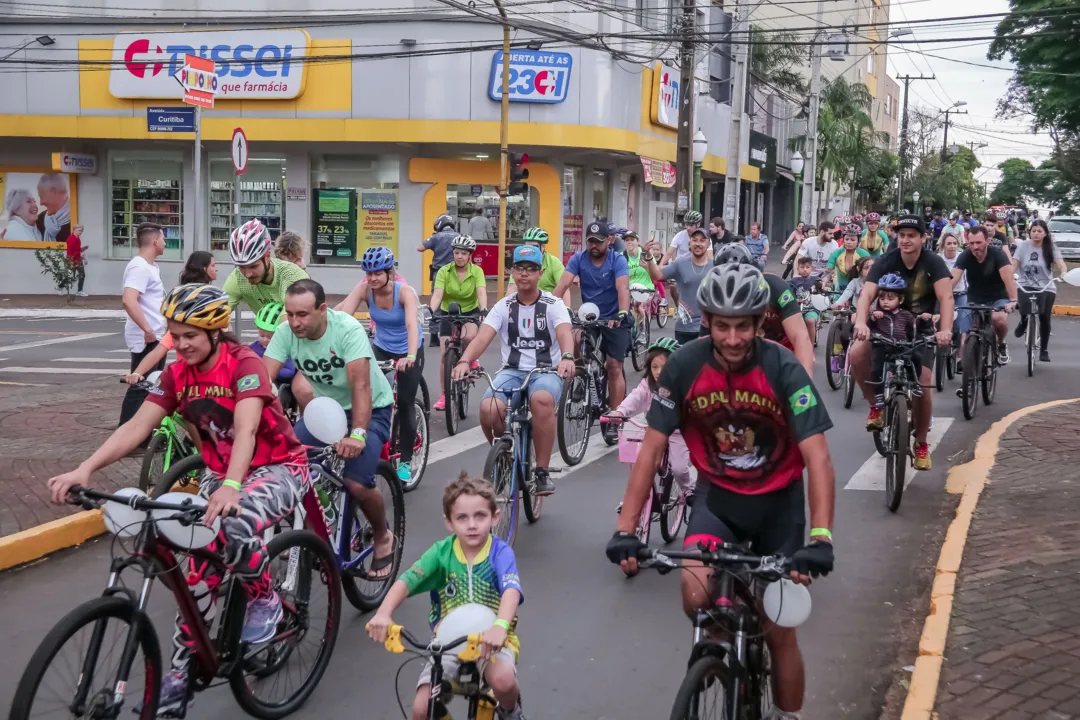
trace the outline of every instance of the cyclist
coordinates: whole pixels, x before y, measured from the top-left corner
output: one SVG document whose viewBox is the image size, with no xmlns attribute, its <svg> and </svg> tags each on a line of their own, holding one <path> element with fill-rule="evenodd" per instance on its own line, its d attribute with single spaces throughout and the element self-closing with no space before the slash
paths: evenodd
<svg viewBox="0 0 1080 720">
<path fill-rule="evenodd" d="M 433 255 L 429 270 L 429 279 L 433 284 L 438 271 L 445 266 L 453 263 L 453 255 L 452 240 L 459 235 L 455 229 L 453 218 L 446 214 L 440 214 L 434 224 L 434 233 L 425 241 L 418 246 L 418 251 L 422 253 L 427 250 L 431 250 Z M 437 319 L 432 317 L 429 333 L 431 337 L 431 346 L 435 347 L 439 345 Z"/>
<path fill-rule="evenodd" d="M 936 337 L 940 345 L 950 344 L 954 305 L 949 271 L 941 257 L 924 250 L 922 243 L 924 228 L 920 215 L 907 214 L 897 217 L 897 252 L 886 253 L 875 261 L 867 277 L 857 307 L 851 359 L 853 375 L 871 408 L 866 425 L 868 431 L 881 430 L 884 425 L 884 410 L 874 407 L 874 390 L 867 381 L 870 365 L 870 352 L 868 320 L 870 306 L 877 297 L 879 280 L 886 275 L 896 273 L 904 280 L 906 289 L 901 305 L 922 320 L 916 333 L 923 334 L 931 331 L 930 319 L 935 311 L 941 316 Z M 917 470 L 929 470 L 932 464 L 926 439 L 932 415 L 932 393 L 927 389 L 913 401 L 913 419 L 915 439 L 913 467 Z M 935 349 L 928 347 L 922 350 L 920 382 L 924 388 L 930 388 Z"/>
<path fill-rule="evenodd" d="M 942 237 L 942 249 L 941 256 L 951 274 L 959 257 L 961 237 L 943 230 Z M 960 333 L 960 348 L 961 356 L 966 336 L 971 327 L 971 315 L 969 310 L 963 309 L 957 309 L 955 313 L 954 329 Z M 961 307 L 968 305 L 966 276 L 963 276 L 953 287 L 954 307 Z M 956 367 L 961 368 L 959 360 Z M 961 394 L 963 389 L 958 388 Z"/>
<path fill-rule="evenodd" d="M 828 259 L 826 267 L 831 272 L 826 276 L 832 280 L 832 286 L 838 290 L 843 290 L 848 282 L 848 272 L 852 269 L 859 258 L 871 256 L 869 251 L 860 246 L 860 234 L 862 230 L 861 225 L 854 223 L 850 223 L 843 228 L 843 246 L 832 253 Z"/>
<path fill-rule="evenodd" d="M 977 227 L 968 232 L 968 248 L 958 257 L 952 270 L 952 285 L 956 287 L 966 276 L 968 302 L 977 305 L 993 305 L 992 322 L 997 340 L 999 361 L 1003 366 L 1010 360 L 1005 340 L 1008 329 L 1007 313 L 1013 312 L 1017 305 L 1017 289 L 1013 274 L 1013 266 L 1006 249 L 990 246 L 984 228 Z"/>
<path fill-rule="evenodd" d="M 669 247 L 661 259 L 660 266 L 664 267 L 674 259 L 690 256 L 690 234 L 700 228 L 703 221 L 702 213 L 692 210 L 685 213 L 684 218 L 684 229 L 678 232 L 672 239 Z M 674 307 L 678 308 L 680 300 L 677 283 L 669 282 L 672 292 L 672 297 L 671 301 Z M 711 243 L 708 255 L 711 259 L 712 254 Z"/>
<path fill-rule="evenodd" d="M 553 292 L 565 268 L 557 256 L 546 251 L 546 247 L 549 241 L 549 234 L 540 227 L 533 227 L 526 230 L 522 239 L 522 243 L 537 247 L 541 252 L 543 259 L 543 264 L 538 286 L 542 292 Z M 570 303 L 570 295 L 568 290 L 561 298 L 568 307 Z M 511 277 L 511 281 L 507 288 L 507 294 L 513 293 L 515 287 Z"/>
<path fill-rule="evenodd" d="M 352 432 L 336 444 L 337 453 L 344 461 L 344 475 L 348 491 L 369 521 L 373 532 L 374 555 L 368 574 L 371 579 L 383 579 L 392 566 L 395 540 L 388 528 L 384 498 L 374 481 L 383 446 L 390 438 L 393 392 L 387 379 L 379 369 L 363 326 L 349 314 L 327 308 L 324 289 L 315 280 L 303 279 L 288 288 L 285 301 L 287 323 L 280 326 L 262 358 L 268 374 L 274 377 L 287 359 L 292 358 L 298 369 L 312 384 L 316 396 L 329 396 L 344 408 Z M 326 445 L 312 436 L 302 418 L 295 426 L 296 435 L 304 445 L 319 447 Z"/>
<path fill-rule="evenodd" d="M 708 253 L 711 243 L 706 232 L 698 227 L 691 232 L 688 255 L 676 259 L 663 267 L 658 267 L 652 263 L 647 263 L 646 267 L 654 280 L 673 281 L 681 299 L 677 307 L 674 335 L 679 344 L 685 344 L 697 338 L 702 332 L 701 317 L 697 304 L 696 289 L 712 265 Z M 746 250 L 745 245 L 739 245 Z M 747 249 L 747 256 L 751 255 Z"/>
<path fill-rule="evenodd" d="M 992 213 L 988 213 L 984 219 L 983 227 L 985 232 L 985 236 L 990 247 L 1001 249 L 1005 252 L 1010 264 L 1012 260 L 1011 254 L 1008 247 L 1009 245 L 1007 234 L 1003 228 L 1004 224 L 1003 220 L 998 220 Z"/>
<path fill-rule="evenodd" d="M 517 292 L 506 296 L 495 304 L 480 328 L 475 339 L 467 346 L 452 374 L 457 379 L 465 378 L 473 362 L 481 356 L 496 335 L 500 335 L 502 365 L 480 405 L 480 421 L 489 443 L 503 434 L 507 406 L 513 389 L 519 388 L 530 370 L 539 367 L 556 367 L 561 378 L 568 378 L 574 373 L 573 338 L 569 312 L 562 300 L 552 294 L 540 291 L 536 283 L 543 265 L 539 249 L 524 244 L 515 249 L 511 268 Z M 563 385 L 559 377 L 540 373 L 531 378 L 527 393 L 533 417 L 532 427 L 535 464 L 533 475 L 537 496 L 551 495 L 555 489 L 548 470 L 555 437 L 555 410 Z"/>
<path fill-rule="evenodd" d="M 750 264 L 725 264 L 712 269 L 698 288 L 698 300 L 710 338 L 686 345 L 668 358 L 647 416 L 648 428 L 630 476 L 617 531 L 607 545 L 606 555 L 629 575 L 638 571 L 637 552 L 644 547 L 633 531 L 671 433 L 680 430 L 700 481 L 683 547 L 751 542 L 755 553 L 792 556 L 792 580 L 804 584 L 833 570 L 832 528 L 835 502 L 835 477 L 825 435 L 833 425 L 810 377 L 791 352 L 758 337 L 770 299 L 769 285 L 760 271 Z M 775 676 L 773 718 L 796 718 L 803 702 L 803 667 L 794 628 L 768 627 L 766 637 Z M 681 585 L 683 609 L 689 615 L 710 607 L 712 570 L 693 565 L 683 572 Z M 806 544 L 803 470 L 809 471 L 810 540 Z"/>
<path fill-rule="evenodd" d="M 379 362 L 394 361 L 397 377 L 397 397 L 400 456 L 397 474 L 404 483 L 412 480 L 411 464 L 416 438 L 416 419 L 412 410 L 422 377 L 424 362 L 423 329 L 419 320 L 419 300 L 415 291 L 396 277 L 394 254 L 387 247 L 376 246 L 367 249 L 361 259 L 361 267 L 367 275 L 334 310 L 353 315 L 361 301 L 366 303 L 374 328 L 371 340 L 374 358 Z"/>
<path fill-rule="evenodd" d="M 209 501 L 202 522 L 208 526 L 221 517 L 221 534 L 208 549 L 222 553 L 232 574 L 242 583 L 250 600 L 241 641 L 255 645 L 272 637 L 282 616 L 281 600 L 273 589 L 262 532 L 290 513 L 305 493 L 310 477 L 306 456 L 272 391 L 270 376 L 256 355 L 227 333 L 231 312 L 227 293 L 210 285 L 188 284 L 175 287 L 166 294 L 161 307 L 180 358 L 163 371 L 160 386 L 151 390 L 135 416 L 112 433 L 105 443 L 75 470 L 49 479 L 53 502 L 62 503 L 72 486 L 89 486 L 91 475 L 127 455 L 166 417 L 178 410 L 188 425 L 197 429 L 206 469 L 199 484 L 199 495 Z M 171 671 L 162 678 L 159 714 L 182 708 L 190 695 L 187 672 L 193 642 L 178 616 Z M 189 581 L 193 585 L 202 579 L 214 593 L 223 579 L 209 574 L 206 564 L 191 561 Z"/>
<path fill-rule="evenodd" d="M 233 230 L 230 238 L 229 249 L 231 258 L 237 267 L 226 278 L 223 288 L 229 298 L 229 306 L 235 309 L 243 300 L 255 314 L 266 304 L 274 302 L 283 303 L 286 289 L 294 282 L 308 277 L 307 272 L 293 263 L 272 256 L 273 246 L 269 231 L 259 219 L 253 219 Z"/>
<path fill-rule="evenodd" d="M 630 316 L 629 269 L 626 258 L 610 247 L 612 237 L 607 222 L 596 221 L 586 228 L 586 250 L 576 253 L 572 256 L 554 293 L 557 298 L 567 291 L 574 280 L 579 279 L 582 302 L 597 304 L 601 320 L 607 321 L 606 327 L 600 327 L 601 337 L 600 348 L 606 358 L 606 373 L 608 385 L 608 407 L 617 407 L 625 397 L 626 385 L 624 374 L 624 362 L 631 340 Z"/>
<path fill-rule="evenodd" d="M 906 288 L 906 281 L 898 273 L 890 273 L 880 278 L 878 285 L 878 294 L 874 309 L 870 313 L 868 324 L 872 332 L 895 340 L 910 341 L 915 339 L 916 318 L 911 312 L 900 307 Z M 872 347 L 871 383 L 876 389 L 873 407 L 880 409 L 884 407 L 884 380 L 883 376 L 887 353 L 886 347 Z M 920 357 L 916 355 L 911 358 L 918 376 L 921 372 Z M 915 397 L 921 396 L 921 388 L 917 386 L 912 389 Z"/>
<path fill-rule="evenodd" d="M 810 303 L 810 296 L 816 290 L 820 290 L 823 279 L 820 275 L 812 274 L 812 260 L 806 256 L 798 258 L 796 276 L 789 281 L 790 288 L 801 310 L 807 331 L 814 347 L 816 348 L 819 313 Z"/>
<path fill-rule="evenodd" d="M 1021 277 L 1020 296 L 1023 300 L 1027 294 L 1037 292 L 1042 288 L 1049 285 L 1041 294 L 1038 321 L 1040 325 L 1040 362 L 1049 362 L 1048 345 L 1050 334 L 1052 310 L 1056 296 L 1056 283 L 1052 282 L 1055 275 L 1063 276 L 1067 270 L 1060 248 L 1054 242 L 1046 222 L 1037 218 L 1031 221 L 1030 239 L 1019 241 L 1013 263 L 1014 267 Z M 1029 319 L 1026 313 L 1022 316 L 1015 332 L 1017 338 L 1022 337 L 1026 330 L 1026 324 Z"/>
<path fill-rule="evenodd" d="M 441 268 L 435 278 L 434 289 L 429 304 L 432 314 L 449 312 L 450 303 L 458 303 L 461 314 L 477 319 L 475 323 L 467 323 L 461 329 L 461 341 L 466 344 L 475 336 L 478 325 L 488 308 L 486 281 L 483 270 L 471 260 L 476 247 L 475 239 L 467 235 L 457 235 L 452 239 L 453 261 Z M 453 326 L 449 320 L 443 319 L 440 324 L 440 385 L 444 377 L 444 358 L 446 342 L 453 332 Z M 441 394 L 432 409 L 441 410 L 445 409 L 445 388 L 441 388 Z"/>
<path fill-rule="evenodd" d="M 834 238 L 834 224 L 826 221 L 822 223 L 816 237 L 806 239 L 798 251 L 798 257 L 809 257 L 812 261 L 814 273 L 824 274 L 827 268 L 828 260 L 836 250 L 840 247 Z"/>
<path fill-rule="evenodd" d="M 255 324 L 258 330 L 258 339 L 248 345 L 261 359 L 283 319 L 284 306 L 280 303 L 271 303 L 264 306 L 255 317 Z M 296 373 L 295 366 L 291 359 L 284 364 L 274 380 L 274 384 L 287 384 L 291 383 Z"/>
<path fill-rule="evenodd" d="M 965 227 L 959 223 L 960 217 L 959 212 L 953 211 L 949 216 L 948 223 L 941 229 L 940 239 L 942 250 L 944 250 L 944 246 L 945 238 L 952 236 L 958 238 L 958 244 L 962 244 L 965 239 Z"/>
<path fill-rule="evenodd" d="M 873 257 L 878 257 L 889 249 L 889 238 L 886 232 L 880 227 L 881 219 L 879 213 L 871 212 L 865 216 L 866 229 L 861 235 L 860 244 L 859 246 Z"/>
<path fill-rule="evenodd" d="M 812 374 L 814 361 L 814 348 L 801 314 L 800 306 L 786 281 L 773 273 L 764 273 L 764 278 L 770 289 L 769 304 L 765 311 L 762 326 L 763 336 L 793 351 L 808 374 Z M 721 248 L 714 261 L 717 266 L 733 263 L 752 264 L 749 252 L 741 243 L 732 243 Z"/>
<path fill-rule="evenodd" d="M 749 235 L 745 236 L 744 243 L 750 251 L 754 264 L 763 271 L 767 263 L 769 250 L 770 246 L 768 236 L 762 233 L 760 224 L 756 222 L 751 222 L 749 228 Z"/>
</svg>

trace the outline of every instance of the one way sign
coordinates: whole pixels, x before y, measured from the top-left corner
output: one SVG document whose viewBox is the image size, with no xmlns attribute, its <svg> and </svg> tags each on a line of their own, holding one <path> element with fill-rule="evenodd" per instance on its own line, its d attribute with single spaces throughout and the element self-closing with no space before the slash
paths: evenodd
<svg viewBox="0 0 1080 720">
<path fill-rule="evenodd" d="M 246 136 L 241 128 L 235 128 L 232 138 L 231 150 L 232 161 L 236 175 L 242 175 L 246 170 L 249 154 Z"/>
</svg>

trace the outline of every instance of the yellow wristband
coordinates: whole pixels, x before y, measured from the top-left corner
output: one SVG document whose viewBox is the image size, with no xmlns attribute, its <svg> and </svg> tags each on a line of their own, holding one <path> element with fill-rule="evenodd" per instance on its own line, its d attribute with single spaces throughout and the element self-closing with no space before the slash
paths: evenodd
<svg viewBox="0 0 1080 720">
<path fill-rule="evenodd" d="M 242 487 L 241 483 L 235 480 L 227 479 L 222 482 L 223 486 L 229 487 L 235 490 L 240 491 Z"/>
<path fill-rule="evenodd" d="M 494 626 L 500 627 L 509 632 L 510 628 L 510 623 L 503 619 L 498 619 L 494 622 Z"/>
</svg>

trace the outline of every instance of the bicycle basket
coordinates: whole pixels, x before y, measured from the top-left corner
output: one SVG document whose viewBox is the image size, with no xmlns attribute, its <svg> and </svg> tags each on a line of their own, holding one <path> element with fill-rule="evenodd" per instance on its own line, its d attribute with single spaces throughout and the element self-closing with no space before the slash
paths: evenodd
<svg viewBox="0 0 1080 720">
<path fill-rule="evenodd" d="M 633 464 L 637 459 L 645 432 L 645 429 L 638 427 L 631 423 L 625 423 L 619 431 L 619 459 L 621 463 Z"/>
</svg>

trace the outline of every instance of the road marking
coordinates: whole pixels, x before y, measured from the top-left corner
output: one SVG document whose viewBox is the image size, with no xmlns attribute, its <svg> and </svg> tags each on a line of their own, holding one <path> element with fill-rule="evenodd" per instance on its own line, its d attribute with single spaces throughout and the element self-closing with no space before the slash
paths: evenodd
<svg viewBox="0 0 1080 720">
<path fill-rule="evenodd" d="M 9 386 L 23 386 L 40 387 L 44 387 L 48 386 L 47 384 L 29 383 L 16 382 L 6 381 L 0 381 L 0 385 Z"/>
<path fill-rule="evenodd" d="M 46 340 L 29 342 L 3 346 L 0 346 L 0 351 L 7 351 L 28 349 L 56 344 L 85 340 L 114 335 L 119 333 L 102 332 L 104 333 L 86 333 L 73 336 L 61 337 Z"/>
<path fill-rule="evenodd" d="M 482 429 L 479 425 L 471 429 L 452 436 L 447 437 L 431 444 L 429 448 L 428 465 L 439 461 L 456 455 L 482 444 L 486 444 L 486 439 Z"/>
<path fill-rule="evenodd" d="M 67 336 L 80 334 L 80 333 L 69 331 L 40 331 L 18 330 L 0 330 L 0 335 L 60 335 Z"/>
<path fill-rule="evenodd" d="M 104 352 L 115 353 L 121 353 L 130 354 L 130 350 L 126 348 L 120 348 L 122 349 L 117 349 L 107 350 Z"/>
<path fill-rule="evenodd" d="M 886 466 L 885 459 L 875 452 L 850 479 L 844 489 L 859 490 L 884 491 L 885 487 Z M 932 452 L 954 421 L 953 417 L 934 417 L 934 424 L 928 435 L 927 440 Z M 910 484 L 918 472 L 910 468 L 905 475 L 905 487 Z"/>
<path fill-rule="evenodd" d="M 552 464 L 550 470 L 551 474 L 563 477 L 582 469 L 617 449 L 618 445 L 610 446 L 606 445 L 598 430 L 590 438 L 589 445 L 581 461 L 578 465 L 570 467 Z M 557 444 L 553 453 L 553 459 L 559 456 Z"/>
<path fill-rule="evenodd" d="M 79 357 L 52 358 L 52 362 L 83 363 L 120 363 L 127 364 L 131 361 L 126 358 L 101 358 Z"/>
<path fill-rule="evenodd" d="M 114 375 L 119 376 L 122 374 L 116 368 L 75 368 L 53 367 L 22 367 L 15 366 L 0 368 L 0 373 L 46 374 L 55 374 L 66 375 L 75 374 L 98 375 Z"/>
</svg>

